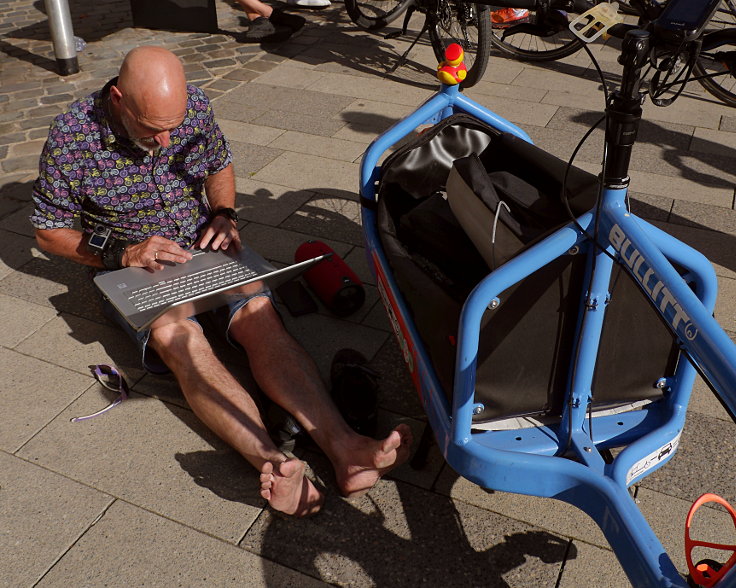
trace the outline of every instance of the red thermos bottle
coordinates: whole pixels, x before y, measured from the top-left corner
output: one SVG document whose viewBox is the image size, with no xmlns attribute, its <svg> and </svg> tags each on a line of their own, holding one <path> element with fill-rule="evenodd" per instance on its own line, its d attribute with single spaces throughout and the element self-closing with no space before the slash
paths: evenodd
<svg viewBox="0 0 736 588">
<path fill-rule="evenodd" d="M 295 261 L 300 262 L 323 254 L 332 253 L 330 257 L 317 263 L 304 273 L 304 277 L 309 286 L 331 312 L 339 316 L 347 316 L 360 308 L 365 301 L 365 291 L 359 278 L 347 264 L 329 246 L 319 241 L 308 241 L 299 246 L 295 254 Z"/>
</svg>

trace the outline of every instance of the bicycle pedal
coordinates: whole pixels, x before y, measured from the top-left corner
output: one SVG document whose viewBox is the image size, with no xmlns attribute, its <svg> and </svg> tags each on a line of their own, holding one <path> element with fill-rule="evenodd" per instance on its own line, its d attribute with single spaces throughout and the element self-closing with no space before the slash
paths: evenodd
<svg viewBox="0 0 736 588">
<path fill-rule="evenodd" d="M 570 31 L 584 43 L 591 43 L 609 30 L 612 26 L 623 22 L 624 18 L 622 14 L 618 13 L 618 3 L 614 2 L 609 3 L 605 2 L 593 7 L 570 22 L 569 27 Z"/>
</svg>

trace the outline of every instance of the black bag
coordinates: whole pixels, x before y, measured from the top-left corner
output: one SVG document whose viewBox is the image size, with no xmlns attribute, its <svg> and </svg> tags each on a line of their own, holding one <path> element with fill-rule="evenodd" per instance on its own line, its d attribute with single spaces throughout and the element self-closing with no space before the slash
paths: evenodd
<svg viewBox="0 0 736 588">
<path fill-rule="evenodd" d="M 452 397 L 458 324 L 461 308 L 472 288 L 490 272 L 570 221 L 570 214 L 560 196 L 567 163 L 516 137 L 498 131 L 463 113 L 449 117 L 392 154 L 383 164 L 377 207 L 378 232 L 395 278 L 448 399 Z M 570 254 L 559 258 L 501 294 L 501 305 L 483 316 L 477 364 L 475 401 L 484 404 L 484 410 L 473 418 L 475 422 L 521 415 L 559 416 L 575 353 L 575 338 L 584 289 L 585 255 Z M 655 381 L 673 371 L 678 355 L 670 334 L 630 276 L 619 268 L 614 272 L 593 391 L 595 408 L 615 406 L 661 396 Z M 451 172 L 456 177 L 449 182 L 462 182 L 488 212 L 487 235 L 468 235 L 445 198 Z M 572 167 L 567 180 L 570 211 L 577 216 L 594 207 L 599 186 L 596 176 Z"/>
</svg>

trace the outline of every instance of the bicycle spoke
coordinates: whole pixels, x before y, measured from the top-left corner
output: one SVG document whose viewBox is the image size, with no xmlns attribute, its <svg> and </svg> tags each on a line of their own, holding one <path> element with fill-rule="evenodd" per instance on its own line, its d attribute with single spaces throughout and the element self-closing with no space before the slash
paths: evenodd
<svg viewBox="0 0 736 588">
<path fill-rule="evenodd" d="M 736 77 L 733 67 L 734 61 L 733 56 L 736 49 L 736 44 L 727 44 L 714 48 L 707 52 L 701 53 L 695 68 L 695 78 L 709 92 L 728 105 L 736 106 Z M 736 27 L 736 0 L 723 0 L 715 16 L 708 25 L 706 32 L 711 32 Z"/>
<path fill-rule="evenodd" d="M 438 26 L 443 32 L 442 36 L 446 46 L 453 42 L 460 44 L 465 51 L 465 64 L 468 69 L 472 67 L 478 47 L 478 40 L 476 18 L 473 14 L 472 6 L 467 4 L 463 4 L 456 6 L 452 3 L 443 1 Z"/>
<path fill-rule="evenodd" d="M 581 43 L 567 28 L 569 16 L 563 12 L 554 10 L 546 13 L 546 18 L 534 10 L 529 10 L 527 16 L 518 22 L 522 22 L 529 26 L 539 27 L 540 34 L 536 34 L 526 31 L 520 31 L 513 22 L 502 24 L 495 22 L 492 27 L 492 44 L 503 53 L 519 59 L 531 61 L 542 61 L 555 60 L 573 54 L 581 48 Z M 496 6 L 490 6 L 491 14 L 504 9 Z"/>
</svg>

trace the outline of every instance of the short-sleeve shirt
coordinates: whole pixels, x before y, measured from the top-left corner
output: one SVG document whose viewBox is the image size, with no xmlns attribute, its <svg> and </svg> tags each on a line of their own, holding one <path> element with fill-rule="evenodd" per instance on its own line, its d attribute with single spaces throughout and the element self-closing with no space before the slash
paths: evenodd
<svg viewBox="0 0 736 588">
<path fill-rule="evenodd" d="M 180 126 L 170 132 L 170 144 L 151 155 L 114 130 L 106 105 L 109 89 L 117 80 L 113 79 L 101 90 L 71 105 L 68 111 L 57 116 L 52 123 L 39 163 L 39 176 L 32 189 L 35 209 L 29 220 L 38 229 L 72 228 L 78 219 L 85 233 L 100 224 L 110 227 L 115 236 L 138 243 L 154 235 L 166 237 L 187 248 L 193 245 L 200 229 L 208 220 L 209 209 L 204 192 L 204 182 L 207 177 L 222 170 L 231 163 L 232 157 L 228 143 L 215 121 L 210 102 L 200 88 L 189 85 L 186 115 Z"/>
</svg>

